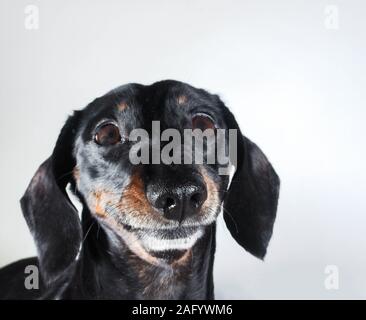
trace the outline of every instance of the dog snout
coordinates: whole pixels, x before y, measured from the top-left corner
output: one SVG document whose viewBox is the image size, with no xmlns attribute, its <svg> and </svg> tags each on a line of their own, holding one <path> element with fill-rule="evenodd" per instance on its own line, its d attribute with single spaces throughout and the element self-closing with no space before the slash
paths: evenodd
<svg viewBox="0 0 366 320">
<path fill-rule="evenodd" d="M 198 180 L 193 182 L 194 181 L 168 186 L 164 186 L 157 184 L 151 185 L 147 190 L 147 197 L 152 206 L 164 215 L 165 219 L 174 220 L 180 222 L 199 213 L 200 209 L 207 198 L 207 190 L 203 181 Z"/>
</svg>

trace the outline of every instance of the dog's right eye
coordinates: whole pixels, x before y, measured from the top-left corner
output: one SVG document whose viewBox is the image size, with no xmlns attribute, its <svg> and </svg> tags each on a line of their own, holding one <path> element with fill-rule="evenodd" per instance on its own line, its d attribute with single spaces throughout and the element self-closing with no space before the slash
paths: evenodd
<svg viewBox="0 0 366 320">
<path fill-rule="evenodd" d="M 121 141 L 121 137 L 119 129 L 116 125 L 110 123 L 102 125 L 98 128 L 94 139 L 97 144 L 104 146 L 113 145 Z"/>
</svg>

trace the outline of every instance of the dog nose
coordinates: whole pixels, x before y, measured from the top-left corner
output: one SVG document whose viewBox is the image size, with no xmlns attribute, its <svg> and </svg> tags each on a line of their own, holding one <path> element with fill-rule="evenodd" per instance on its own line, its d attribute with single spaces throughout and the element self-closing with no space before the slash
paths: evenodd
<svg viewBox="0 0 366 320">
<path fill-rule="evenodd" d="M 157 188 L 152 192 L 148 192 L 147 196 L 152 206 L 159 210 L 164 216 L 166 218 L 170 220 L 175 220 L 179 222 L 198 213 L 207 197 L 207 191 L 205 185 L 202 183 L 190 183 L 167 188 Z"/>
</svg>

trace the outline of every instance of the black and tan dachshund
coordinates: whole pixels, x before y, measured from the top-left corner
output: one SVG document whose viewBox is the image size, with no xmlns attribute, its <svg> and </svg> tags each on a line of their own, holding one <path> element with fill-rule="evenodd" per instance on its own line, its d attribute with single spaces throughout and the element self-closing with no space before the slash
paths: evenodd
<svg viewBox="0 0 366 320">
<path fill-rule="evenodd" d="M 264 258 L 273 229 L 279 193 L 279 178 L 269 162 L 258 146 L 243 136 L 234 117 L 218 96 L 177 81 L 166 80 L 149 85 L 131 84 L 120 87 L 93 101 L 85 108 L 69 117 L 60 134 L 52 154 L 36 172 L 20 202 L 24 216 L 36 243 L 38 256 L 13 263 L 0 270 L 0 298 L 6 299 L 214 299 L 213 271 L 216 219 L 221 210 L 231 235 L 246 250 L 258 258 Z M 236 129 L 237 137 L 235 143 L 237 159 L 233 176 L 219 174 L 219 163 L 189 164 L 131 163 L 129 153 L 136 143 L 129 138 L 133 129 L 141 128 L 152 135 L 153 121 L 158 121 L 161 129 L 173 128 L 181 132 L 185 129 Z M 40 289 L 27 289 L 25 285 L 25 268 L 31 264 L 40 269 Z M 72 191 L 81 202 L 83 209 L 80 216 L 68 196 Z M 225 146 L 230 144 L 226 135 Z"/>
</svg>

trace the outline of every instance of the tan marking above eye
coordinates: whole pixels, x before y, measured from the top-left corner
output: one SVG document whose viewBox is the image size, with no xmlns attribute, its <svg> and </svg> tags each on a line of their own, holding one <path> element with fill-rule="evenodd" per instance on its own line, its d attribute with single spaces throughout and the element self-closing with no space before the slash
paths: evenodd
<svg viewBox="0 0 366 320">
<path fill-rule="evenodd" d="M 122 102 L 117 105 L 117 109 L 120 111 L 123 111 L 128 108 L 128 104 L 126 102 Z"/>
<path fill-rule="evenodd" d="M 186 103 L 188 99 L 186 98 L 188 97 L 184 95 L 180 95 L 177 99 L 177 103 L 180 105 L 186 104 Z"/>
</svg>

